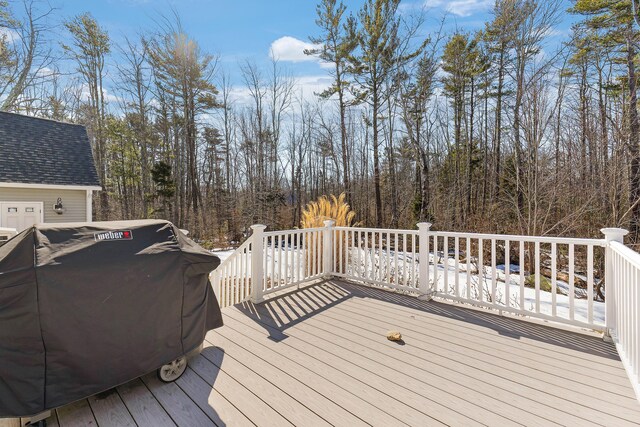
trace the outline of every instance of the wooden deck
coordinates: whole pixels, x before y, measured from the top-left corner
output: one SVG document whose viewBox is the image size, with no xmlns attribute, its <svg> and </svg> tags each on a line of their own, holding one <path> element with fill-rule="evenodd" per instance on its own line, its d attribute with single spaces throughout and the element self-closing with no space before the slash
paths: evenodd
<svg viewBox="0 0 640 427">
<path fill-rule="evenodd" d="M 419 301 L 414 298 L 367 287 L 332 281 L 310 286 L 255 306 L 250 302 L 223 310 L 225 326 L 209 334 L 202 353 L 175 384 L 161 384 L 152 374 L 88 399 L 58 409 L 49 420 L 48 426 L 252 426 L 313 426 L 320 425 L 353 426 L 508 425 L 629 426 L 640 425 L 640 408 L 614 347 L 596 337 L 538 325 L 444 303 Z M 385 339 L 388 329 L 401 330 L 405 342 L 397 344 Z M 3 420 L 0 426 L 19 425 L 19 421 Z"/>
</svg>

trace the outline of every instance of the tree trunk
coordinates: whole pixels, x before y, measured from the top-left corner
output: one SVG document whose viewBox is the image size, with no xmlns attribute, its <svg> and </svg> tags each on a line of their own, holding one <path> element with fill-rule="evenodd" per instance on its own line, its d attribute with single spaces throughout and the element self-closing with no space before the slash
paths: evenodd
<svg viewBox="0 0 640 427">
<path fill-rule="evenodd" d="M 634 243 L 638 241 L 638 237 L 640 218 L 640 158 L 639 154 L 640 144 L 640 124 L 638 117 L 636 85 L 635 66 L 635 50 L 633 38 L 633 31 L 630 23 L 628 39 L 627 40 L 627 60 L 629 95 L 629 145 L 628 143 L 630 158 L 630 201 L 631 209 L 630 230 L 631 238 Z"/>
</svg>

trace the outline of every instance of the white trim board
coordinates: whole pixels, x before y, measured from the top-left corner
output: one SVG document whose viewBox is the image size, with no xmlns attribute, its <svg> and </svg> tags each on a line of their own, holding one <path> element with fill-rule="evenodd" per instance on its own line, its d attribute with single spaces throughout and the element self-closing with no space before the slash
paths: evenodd
<svg viewBox="0 0 640 427">
<path fill-rule="evenodd" d="M 98 191 L 102 190 L 102 186 L 93 186 L 71 185 L 44 184 L 20 183 L 0 182 L 0 187 L 11 188 L 35 188 L 42 189 L 75 190 L 85 190 Z"/>
</svg>

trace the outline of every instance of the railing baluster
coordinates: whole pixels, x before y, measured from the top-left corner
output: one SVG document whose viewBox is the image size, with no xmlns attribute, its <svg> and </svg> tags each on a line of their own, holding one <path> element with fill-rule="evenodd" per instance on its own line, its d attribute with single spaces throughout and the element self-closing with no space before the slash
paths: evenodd
<svg viewBox="0 0 640 427">
<path fill-rule="evenodd" d="M 283 273 L 282 252 L 282 235 L 279 235 L 277 240 L 278 256 L 278 262 L 277 260 L 278 268 L 278 286 L 281 286 L 283 283 L 283 279 L 282 277 Z"/>
<path fill-rule="evenodd" d="M 438 266 L 439 262 L 438 245 L 438 235 L 434 233 L 433 238 L 434 243 L 433 246 L 434 272 L 434 285 L 433 287 L 435 291 L 439 291 L 439 275 Z"/>
<path fill-rule="evenodd" d="M 301 281 L 303 279 L 306 266 L 305 261 L 304 233 L 299 231 L 298 238 L 298 254 L 297 277 L 297 281 Z"/>
<path fill-rule="evenodd" d="M 322 252 L 319 248 L 320 244 L 320 239 L 321 237 L 319 232 L 316 231 L 312 233 L 313 235 L 313 243 L 314 241 L 313 248 L 313 276 L 318 275 L 320 270 L 320 264 L 322 256 Z"/>
<path fill-rule="evenodd" d="M 253 248 L 254 244 L 252 240 L 247 247 L 245 253 L 245 259 L 246 279 L 245 277 L 246 294 L 245 298 L 250 298 L 251 294 L 251 274 L 252 276 L 251 269 L 251 259 L 250 255 Z"/>
<path fill-rule="evenodd" d="M 374 281 L 376 277 L 376 232 L 372 232 L 371 235 L 371 241 L 370 260 L 371 266 L 369 278 Z"/>
<path fill-rule="evenodd" d="M 536 313 L 540 313 L 540 284 L 541 280 L 540 275 L 540 244 L 537 240 L 535 243 L 535 303 L 535 309 Z"/>
<path fill-rule="evenodd" d="M 519 292 L 520 310 L 526 310 L 525 303 L 525 291 L 524 287 L 525 281 L 525 254 L 524 241 L 520 239 L 519 244 Z"/>
<path fill-rule="evenodd" d="M 575 263 L 574 248 L 575 250 L 574 244 L 569 244 L 569 304 L 569 308 L 570 320 L 574 320 L 575 316 L 575 288 L 574 273 Z"/>
<path fill-rule="evenodd" d="M 240 274 L 239 280 L 240 282 L 240 290 L 241 300 L 244 300 L 246 297 L 246 285 L 245 280 L 247 276 L 246 277 L 246 272 L 244 267 L 245 257 L 245 252 L 243 249 L 240 253 L 239 259 L 239 263 L 240 267 L 239 266 Z"/>
<path fill-rule="evenodd" d="M 351 235 L 352 235 L 351 231 L 347 230 L 346 232 L 345 230 L 345 256 L 344 269 L 343 273 L 349 275 L 353 275 L 350 271 L 349 264 L 350 266 L 350 253 L 351 249 L 354 245 L 350 244 Z"/>
<path fill-rule="evenodd" d="M 470 237 L 466 237 L 466 274 L 467 282 L 466 293 L 466 297 L 469 301 L 471 298 L 472 277 L 471 264 L 471 241 Z"/>
<path fill-rule="evenodd" d="M 377 261 L 379 268 L 377 278 L 377 280 L 381 282 L 383 281 L 384 273 L 383 264 L 384 266 L 383 251 L 383 234 L 382 232 L 378 232 L 378 239 L 379 243 L 378 254 L 378 261 Z"/>
<path fill-rule="evenodd" d="M 593 245 L 588 245 L 587 248 L 587 293 L 588 315 L 588 322 L 591 323 L 593 322 L 594 313 L 593 300 L 594 283 L 593 266 Z"/>
<path fill-rule="evenodd" d="M 443 235 L 443 266 L 444 270 L 443 275 L 443 281 L 444 293 L 448 294 L 450 293 L 449 286 L 449 264 L 448 237 Z"/>
<path fill-rule="evenodd" d="M 356 233 L 355 232 L 357 252 L 356 250 L 357 257 L 356 266 L 356 272 L 355 276 L 358 277 L 362 277 L 361 272 L 362 270 L 361 265 L 364 261 L 361 257 L 361 251 L 360 247 L 362 243 L 361 234 L 362 232 L 358 231 Z"/>
<path fill-rule="evenodd" d="M 505 281 L 505 305 L 508 309 L 510 306 L 510 265 L 511 267 L 510 258 L 510 242 L 507 238 L 505 241 L 504 254 L 505 278 L 504 283 Z"/>
<path fill-rule="evenodd" d="M 407 286 L 407 274 L 406 269 L 408 261 L 407 250 L 407 234 L 403 234 L 403 263 L 402 278 L 402 282 L 403 286 Z"/>
<path fill-rule="evenodd" d="M 369 259 L 370 259 L 368 247 L 369 236 L 368 232 L 364 232 L 364 273 L 363 277 L 367 279 L 369 278 Z"/>
<path fill-rule="evenodd" d="M 396 232 L 394 236 L 394 282 L 395 284 L 399 284 L 398 276 L 399 272 L 398 265 L 399 256 L 398 254 L 398 250 L 399 234 L 401 233 Z"/>
<path fill-rule="evenodd" d="M 557 313 L 557 245 L 554 241 L 551 245 L 551 278 L 552 296 L 551 294 L 552 302 L 552 316 L 556 317 Z"/>
<path fill-rule="evenodd" d="M 346 233 L 346 241 L 345 264 L 345 274 L 350 277 L 356 277 L 356 275 L 353 267 L 355 259 L 355 234 L 353 230 L 348 230 Z"/>
<path fill-rule="evenodd" d="M 412 244 L 411 257 L 411 263 L 412 267 L 411 274 L 411 288 L 418 288 L 419 284 L 418 273 L 418 259 L 419 255 L 416 249 L 417 245 L 416 241 L 418 237 L 415 233 L 411 237 Z"/>
<path fill-rule="evenodd" d="M 336 270 L 340 273 L 344 274 L 343 253 L 343 238 L 344 232 L 341 230 L 336 230 L 337 238 L 340 240 L 338 241 L 339 247 L 339 254 L 338 267 Z"/>
<path fill-rule="evenodd" d="M 492 304 L 496 304 L 497 282 L 496 254 L 496 239 L 491 239 L 491 268 L 492 272 L 491 277 L 492 282 L 491 293 L 491 300 Z"/>
<path fill-rule="evenodd" d="M 231 294 L 230 296 L 231 287 L 229 283 L 229 273 L 228 275 L 229 268 L 227 263 L 224 268 L 223 273 L 226 298 L 226 302 L 225 306 L 226 306 L 232 305 Z"/>
<path fill-rule="evenodd" d="M 484 297 L 483 292 L 485 283 L 484 276 L 483 252 L 483 239 L 479 237 L 478 242 L 478 287 L 479 301 L 483 303 Z"/>
<path fill-rule="evenodd" d="M 237 279 L 236 266 L 236 262 L 237 258 L 234 257 L 231 261 L 230 266 L 230 274 L 232 290 L 232 304 L 236 304 L 236 301 L 238 301 L 238 292 L 236 284 Z"/>
<path fill-rule="evenodd" d="M 268 247 L 268 237 L 264 237 L 262 245 L 263 245 L 263 250 L 262 255 L 263 253 L 262 268 L 262 288 L 263 286 L 262 293 L 268 288 L 268 257 L 267 259 L 268 253 L 267 251 Z M 257 287 L 260 284 L 256 284 Z"/>
<path fill-rule="evenodd" d="M 386 238 L 387 236 L 386 243 L 387 241 L 386 248 L 386 265 L 387 269 L 386 279 L 387 283 L 391 283 L 391 253 L 390 249 L 391 243 L 391 235 L 389 231 L 387 231 Z"/>
<path fill-rule="evenodd" d="M 243 299 L 242 290 L 242 280 L 240 263 L 241 257 L 235 257 L 234 261 L 235 267 L 235 277 L 234 277 L 236 284 L 237 290 L 237 294 L 236 303 L 237 303 Z"/>
<path fill-rule="evenodd" d="M 284 278 L 286 284 L 292 283 L 292 277 L 290 280 L 290 263 L 289 259 L 290 245 L 290 241 L 292 234 L 288 233 L 285 235 L 284 252 L 284 269 L 285 273 Z"/>
<path fill-rule="evenodd" d="M 633 340 L 636 350 L 635 362 L 633 366 L 635 370 L 635 377 L 636 383 L 640 383 L 640 340 L 637 335 L 640 335 L 640 330 L 637 329 L 640 327 L 640 290 L 638 290 L 638 285 L 640 282 L 640 269 L 636 268 L 635 271 L 635 276 L 632 285 L 635 295 L 633 302 L 634 307 L 632 311 L 634 314 L 633 330 L 631 334 L 635 339 Z"/>
<path fill-rule="evenodd" d="M 459 277 L 460 273 L 459 268 L 459 238 L 457 235 L 454 239 L 454 253 L 455 261 L 454 259 L 455 273 L 455 296 L 458 297 L 460 296 L 460 288 Z"/>
</svg>

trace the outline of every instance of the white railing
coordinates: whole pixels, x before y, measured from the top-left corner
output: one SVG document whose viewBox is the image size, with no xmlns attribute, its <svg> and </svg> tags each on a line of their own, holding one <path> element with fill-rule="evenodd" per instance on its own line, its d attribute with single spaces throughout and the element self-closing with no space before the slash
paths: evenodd
<svg viewBox="0 0 640 427">
<path fill-rule="evenodd" d="M 334 269 L 331 275 L 357 281 L 415 293 L 419 293 L 419 254 L 418 231 L 410 230 L 388 230 L 367 228 L 335 227 L 333 231 L 333 252 L 332 256 Z"/>
<path fill-rule="evenodd" d="M 263 244 L 264 271 L 263 280 L 262 296 L 310 281 L 321 277 L 330 272 L 325 268 L 326 261 L 323 257 L 323 246 L 331 246 L 324 244 L 326 228 L 316 228 L 314 229 L 306 229 L 268 232 L 264 233 Z"/>
<path fill-rule="evenodd" d="M 257 303 L 267 295 L 322 278 L 339 277 L 373 286 L 395 289 L 425 299 L 435 297 L 486 308 L 502 313 L 508 313 L 602 331 L 613 338 L 633 384 L 640 397 L 640 293 L 637 288 L 640 277 L 640 255 L 622 244 L 622 239 L 626 231 L 621 229 L 602 229 L 605 239 L 586 239 L 467 233 L 432 231 L 429 223 L 420 223 L 417 230 L 397 230 L 347 227 L 335 227 L 333 221 L 326 221 L 323 228 L 264 232 L 265 225 L 253 225 L 253 235 L 211 274 L 212 282 L 222 307 L 237 304 L 250 298 Z M 603 294 L 606 283 L 606 303 L 602 301 Z"/>
<path fill-rule="evenodd" d="M 210 275 L 210 280 L 221 308 L 237 304 L 248 299 L 252 293 L 251 283 L 252 259 L 252 249 L 254 239 L 250 238 L 239 247 L 214 270 Z"/>
<path fill-rule="evenodd" d="M 444 232 L 430 230 L 430 223 L 421 223 L 418 230 L 397 230 L 332 226 L 334 221 L 327 221 L 323 228 L 263 232 L 265 226 L 253 226 L 253 235 L 211 275 L 223 306 L 235 304 L 251 297 L 256 303 L 269 294 L 302 284 L 315 279 L 332 276 L 402 291 L 427 298 L 434 296 L 505 312 L 605 331 L 605 307 L 603 302 L 597 301 L 595 289 L 603 278 L 602 268 L 596 268 L 596 259 L 603 265 L 605 239 L 583 239 Z"/>
<path fill-rule="evenodd" d="M 607 306 L 607 328 L 620 356 L 637 396 L 640 399 L 640 293 L 638 288 L 640 280 L 640 254 L 623 245 L 621 241 L 626 231 L 617 229 L 605 229 L 608 241 L 607 260 L 607 281 L 613 285 L 609 288 L 606 296 Z"/>
<path fill-rule="evenodd" d="M 605 308 L 603 303 L 595 301 L 595 288 L 596 272 L 594 257 L 603 258 L 605 241 L 596 239 L 581 239 L 442 232 L 430 232 L 428 236 L 430 247 L 431 288 L 435 296 L 506 312 L 600 330 L 605 329 Z"/>
</svg>

